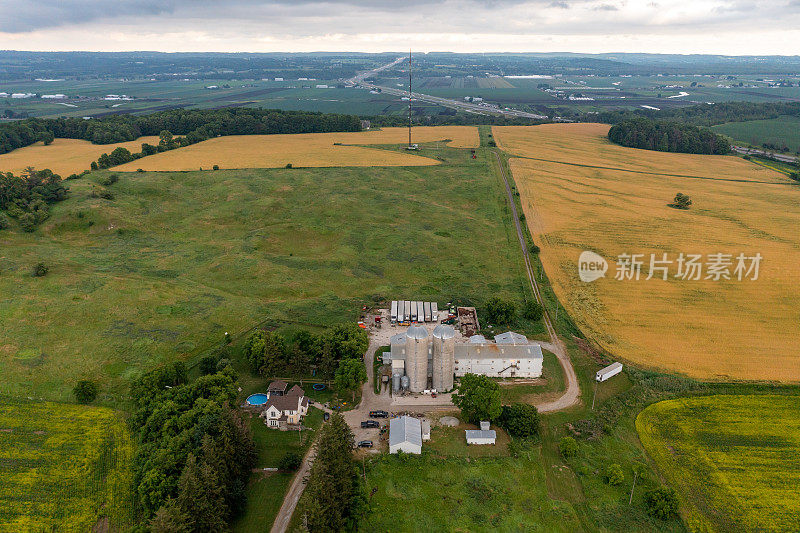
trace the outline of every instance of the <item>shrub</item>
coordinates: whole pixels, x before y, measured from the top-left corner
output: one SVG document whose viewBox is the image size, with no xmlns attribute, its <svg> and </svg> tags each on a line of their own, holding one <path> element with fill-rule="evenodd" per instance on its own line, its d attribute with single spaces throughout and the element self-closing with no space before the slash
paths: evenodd
<svg viewBox="0 0 800 533">
<path fill-rule="evenodd" d="M 577 454 L 578 448 L 577 443 L 573 437 L 569 436 L 565 436 L 560 440 L 559 445 L 559 450 L 561 454 L 564 458 L 568 458 L 573 457 Z"/>
<path fill-rule="evenodd" d="M 678 506 L 678 502 L 677 495 L 674 489 L 666 487 L 661 487 L 649 491 L 645 494 L 644 498 L 648 514 L 656 518 L 663 520 L 668 520 L 677 516 Z"/>
<path fill-rule="evenodd" d="M 503 300 L 497 297 L 493 297 L 487 302 L 485 311 L 487 320 L 492 324 L 499 325 L 509 324 L 514 321 L 515 309 L 513 302 Z"/>
<path fill-rule="evenodd" d="M 614 463 L 606 467 L 604 474 L 604 479 L 609 485 L 614 486 L 621 484 L 624 480 L 624 476 L 622 468 L 619 464 Z"/>
<path fill-rule="evenodd" d="M 497 423 L 510 434 L 515 437 L 526 438 L 538 436 L 540 423 L 538 410 L 535 406 L 528 404 L 518 403 L 511 405 L 504 405 Z"/>
<path fill-rule="evenodd" d="M 529 252 L 533 254 L 539 254 L 540 252 L 540 248 L 539 246 L 535 244 L 531 244 L 529 247 Z"/>
<path fill-rule="evenodd" d="M 73 173 L 74 174 L 71 174 L 64 179 L 68 180 L 75 180 L 80 178 L 81 176 L 77 174 Z"/>
<path fill-rule="evenodd" d="M 32 271 L 33 277 L 43 277 L 49 272 L 49 268 L 42 262 L 38 262 L 34 267 Z"/>
<path fill-rule="evenodd" d="M 298 469 L 302 463 L 302 459 L 300 455 L 294 452 L 289 452 L 282 456 L 279 461 L 278 466 L 279 470 L 286 471 L 294 471 Z"/>
<path fill-rule="evenodd" d="M 219 170 L 220 169 L 219 165 L 215 165 L 217 164 L 213 165 L 212 169 L 215 171 Z"/>
<path fill-rule="evenodd" d="M 487 144 L 491 147 L 495 147 L 497 146 L 495 141 L 493 140 L 489 140 Z"/>
<path fill-rule="evenodd" d="M 82 380 L 77 383 L 73 389 L 73 394 L 78 402 L 82 404 L 88 404 L 94 401 L 99 391 L 99 387 L 94 381 L 86 380 Z"/>
<path fill-rule="evenodd" d="M 144 173 L 145 171 L 143 169 L 139 168 L 135 171 L 139 173 Z"/>
<path fill-rule="evenodd" d="M 37 222 L 37 218 L 35 214 L 30 212 L 26 212 L 19 217 L 19 221 L 20 227 L 26 232 L 31 233 L 36 230 Z"/>
<path fill-rule="evenodd" d="M 11 224 L 9 217 L 3 213 L 0 213 L 0 230 L 9 228 Z"/>
<path fill-rule="evenodd" d="M 520 214 L 518 218 L 519 218 L 520 221 L 525 221 L 526 217 L 524 213 Z"/>
<path fill-rule="evenodd" d="M 111 174 L 111 175 L 104 177 L 99 180 L 100 184 L 106 186 L 110 186 L 119 181 L 119 176 L 116 174 Z"/>
<path fill-rule="evenodd" d="M 692 205 L 692 201 L 690 197 L 682 193 L 677 193 L 672 203 L 667 205 L 674 208 L 687 210 Z"/>
<path fill-rule="evenodd" d="M 198 366 L 200 371 L 203 375 L 214 374 L 217 370 L 217 363 L 218 361 L 216 355 L 208 355 L 203 357 L 200 361 Z"/>
<path fill-rule="evenodd" d="M 288 163 L 285 167 L 286 169 L 290 169 L 294 167 L 293 166 L 291 163 Z"/>
<path fill-rule="evenodd" d="M 92 161 L 90 166 L 91 170 L 98 170 L 98 165 L 96 161 Z"/>
<path fill-rule="evenodd" d="M 533 300 L 529 300 L 525 302 L 522 312 L 523 318 L 533 321 L 538 321 L 542 319 L 544 312 L 543 307 L 537 302 Z"/>
</svg>

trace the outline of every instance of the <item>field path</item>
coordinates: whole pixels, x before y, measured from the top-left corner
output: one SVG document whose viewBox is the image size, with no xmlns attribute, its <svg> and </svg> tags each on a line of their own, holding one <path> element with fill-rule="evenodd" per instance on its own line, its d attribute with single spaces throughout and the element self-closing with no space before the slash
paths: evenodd
<svg viewBox="0 0 800 533">
<path fill-rule="evenodd" d="M 522 252 L 528 279 L 533 293 L 537 301 L 544 309 L 543 319 L 551 340 L 548 348 L 556 355 L 563 370 L 567 386 L 563 395 L 553 401 L 537 405 L 539 412 L 550 412 L 562 410 L 577 405 L 580 401 L 580 389 L 576 374 L 564 344 L 558 337 L 541 295 L 532 267 L 528 249 L 511 187 L 509 181 L 507 171 L 498 152 L 492 151 L 495 157 L 505 185 L 508 200 L 510 204 L 519 242 Z"/>
</svg>

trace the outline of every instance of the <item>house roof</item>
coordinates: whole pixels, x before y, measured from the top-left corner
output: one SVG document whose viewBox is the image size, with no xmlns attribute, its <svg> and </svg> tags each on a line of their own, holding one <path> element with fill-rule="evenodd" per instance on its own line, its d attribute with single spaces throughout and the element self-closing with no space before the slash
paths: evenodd
<svg viewBox="0 0 800 533">
<path fill-rule="evenodd" d="M 540 345 L 536 344 L 523 345 L 515 344 L 497 344 L 488 342 L 484 344 L 475 343 L 463 344 L 456 344 L 454 348 L 454 357 L 456 360 L 473 359 L 543 359 L 543 354 Z"/>
<path fill-rule="evenodd" d="M 466 440 L 469 441 L 473 439 L 496 439 L 496 430 L 465 430 L 466 436 Z"/>
<path fill-rule="evenodd" d="M 269 392 L 270 391 L 278 391 L 285 392 L 285 391 L 288 386 L 289 385 L 285 382 L 280 380 L 276 380 L 276 381 L 271 382 L 268 387 Z"/>
<path fill-rule="evenodd" d="M 392 446 L 406 442 L 422 447 L 422 438 L 421 423 L 419 419 L 407 416 L 401 416 L 390 420 L 389 443 Z"/>
<path fill-rule="evenodd" d="M 264 410 L 267 410 L 273 406 L 281 412 L 289 410 L 298 410 L 299 405 L 301 405 L 301 397 L 296 395 L 276 395 L 270 397 L 264 405 Z"/>
<path fill-rule="evenodd" d="M 305 396 L 305 394 L 304 390 L 297 385 L 295 385 L 285 394 L 288 396 Z"/>
</svg>

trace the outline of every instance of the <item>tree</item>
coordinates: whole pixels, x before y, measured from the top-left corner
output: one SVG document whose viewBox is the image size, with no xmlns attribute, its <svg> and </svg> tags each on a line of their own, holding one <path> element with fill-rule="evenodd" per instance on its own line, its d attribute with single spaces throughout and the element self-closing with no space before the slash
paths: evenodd
<svg viewBox="0 0 800 533">
<path fill-rule="evenodd" d="M 603 476 L 605 480 L 609 485 L 614 486 L 621 484 L 624 480 L 624 474 L 621 465 L 614 463 L 607 466 Z"/>
<path fill-rule="evenodd" d="M 300 455 L 294 452 L 289 452 L 282 456 L 278 463 L 278 469 L 284 471 L 294 471 L 298 469 L 301 465 L 302 459 Z"/>
<path fill-rule="evenodd" d="M 573 437 L 569 436 L 565 436 L 560 440 L 559 445 L 559 450 L 561 454 L 564 458 L 569 458 L 574 456 L 577 454 L 578 448 L 577 443 Z"/>
<path fill-rule="evenodd" d="M 246 342 L 244 348 L 245 356 L 253 373 L 257 373 L 263 376 L 268 376 L 272 375 L 285 364 L 287 351 L 284 338 L 279 334 L 272 332 L 262 330 L 258 330 L 251 335 Z"/>
<path fill-rule="evenodd" d="M 228 515 L 217 473 L 207 462 L 198 462 L 193 454 L 189 454 L 186 465 L 181 474 L 178 485 L 177 505 L 190 519 L 187 525 L 190 532 L 221 532 L 226 530 L 225 517 Z"/>
<path fill-rule="evenodd" d="M 528 404 L 519 403 L 515 404 L 502 406 L 502 410 L 497 423 L 512 436 L 522 438 L 530 438 L 538 435 L 540 428 L 540 422 L 538 410 L 535 406 Z"/>
<path fill-rule="evenodd" d="M 200 361 L 198 366 L 201 374 L 206 375 L 215 373 L 217 370 L 218 357 L 212 354 L 204 356 Z"/>
<path fill-rule="evenodd" d="M 539 254 L 540 252 L 541 251 L 539 246 L 535 244 L 532 243 L 529 247 L 529 252 L 532 254 Z"/>
<path fill-rule="evenodd" d="M 189 523 L 191 522 L 191 517 L 180 508 L 175 500 L 170 498 L 156 513 L 149 525 L 151 533 L 190 533 Z"/>
<path fill-rule="evenodd" d="M 672 203 L 667 205 L 674 208 L 687 210 L 692 205 L 692 201 L 690 197 L 682 193 L 677 193 Z"/>
<path fill-rule="evenodd" d="M 335 385 L 338 392 L 351 391 L 353 400 L 355 401 L 356 392 L 367 379 L 367 375 L 365 367 L 361 359 L 342 359 L 335 374 Z"/>
<path fill-rule="evenodd" d="M 537 302 L 533 300 L 527 300 L 523 307 L 522 314 L 524 318 L 533 321 L 538 321 L 542 319 L 544 312 L 543 307 Z"/>
<path fill-rule="evenodd" d="M 89 380 L 80 380 L 73 389 L 73 394 L 78 402 L 81 404 L 89 404 L 95 400 L 99 391 L 99 388 L 96 382 Z"/>
<path fill-rule="evenodd" d="M 487 320 L 492 324 L 499 325 L 506 325 L 513 322 L 515 314 L 515 308 L 514 303 L 497 297 L 493 297 L 487 301 L 485 311 Z"/>
<path fill-rule="evenodd" d="M 496 382 L 485 376 L 468 373 L 462 377 L 456 390 L 453 394 L 453 403 L 460 408 L 462 413 L 467 420 L 476 424 L 481 421 L 498 419 L 502 411 L 499 386 Z"/>
<path fill-rule="evenodd" d="M 32 271 L 32 277 L 43 277 L 49 272 L 49 268 L 44 264 L 46 263 L 39 261 L 34 267 Z"/>
<path fill-rule="evenodd" d="M 0 213 L 0 230 L 6 229 L 10 227 L 11 223 L 10 219 L 4 213 Z"/>
<path fill-rule="evenodd" d="M 649 491 L 645 494 L 644 498 L 648 514 L 656 518 L 663 520 L 668 520 L 677 516 L 678 506 L 678 500 L 677 495 L 674 489 L 667 487 L 661 487 Z"/>
</svg>

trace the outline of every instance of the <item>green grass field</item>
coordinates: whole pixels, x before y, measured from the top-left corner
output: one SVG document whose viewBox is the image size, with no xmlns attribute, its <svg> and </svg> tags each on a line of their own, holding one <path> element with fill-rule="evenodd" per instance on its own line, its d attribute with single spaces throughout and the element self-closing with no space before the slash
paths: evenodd
<svg viewBox="0 0 800 533">
<path fill-rule="evenodd" d="M 792 152 L 800 151 L 800 117 L 794 116 L 783 116 L 773 119 L 722 124 L 712 127 L 716 132 L 726 135 L 737 141 L 759 147 L 766 143 L 781 147 L 785 146 Z"/>
<path fill-rule="evenodd" d="M 682 512 L 690 529 L 697 531 L 800 531 L 800 397 L 767 395 L 730 396 L 718 395 L 665 401 L 650 406 L 638 416 L 636 424 L 642 442 L 664 477 L 678 492 L 682 505 Z"/>
<path fill-rule="evenodd" d="M 100 407 L 88 407 L 47 402 L 34 402 L 2 398 L 0 402 L 0 531 L 90 531 L 95 526 L 106 532 L 109 527 L 123 529 L 132 522 L 130 464 L 133 454 L 133 444 L 124 422 L 116 411 Z"/>
<path fill-rule="evenodd" d="M 3 231 L 0 313 L 5 327 L 0 353 L 1 393 L 67 400 L 75 380 L 87 377 L 101 380 L 101 402 L 118 401 L 130 378 L 162 361 L 189 358 L 220 341 L 224 333 L 244 331 L 267 317 L 323 325 L 356 318 L 362 304 L 376 295 L 389 299 L 397 294 L 446 302 L 456 297 L 479 303 L 496 294 L 521 299 L 523 283 L 520 256 L 505 221 L 508 215 L 486 154 L 473 161 L 466 150 L 425 148 L 422 155 L 439 157 L 445 164 L 427 168 L 339 168 L 124 174 L 112 188 L 115 201 L 89 198 L 100 173 L 70 183 L 70 198 L 54 207 L 52 217 L 34 234 Z M 30 271 L 41 260 L 51 269 L 45 278 L 33 278 Z"/>
</svg>

